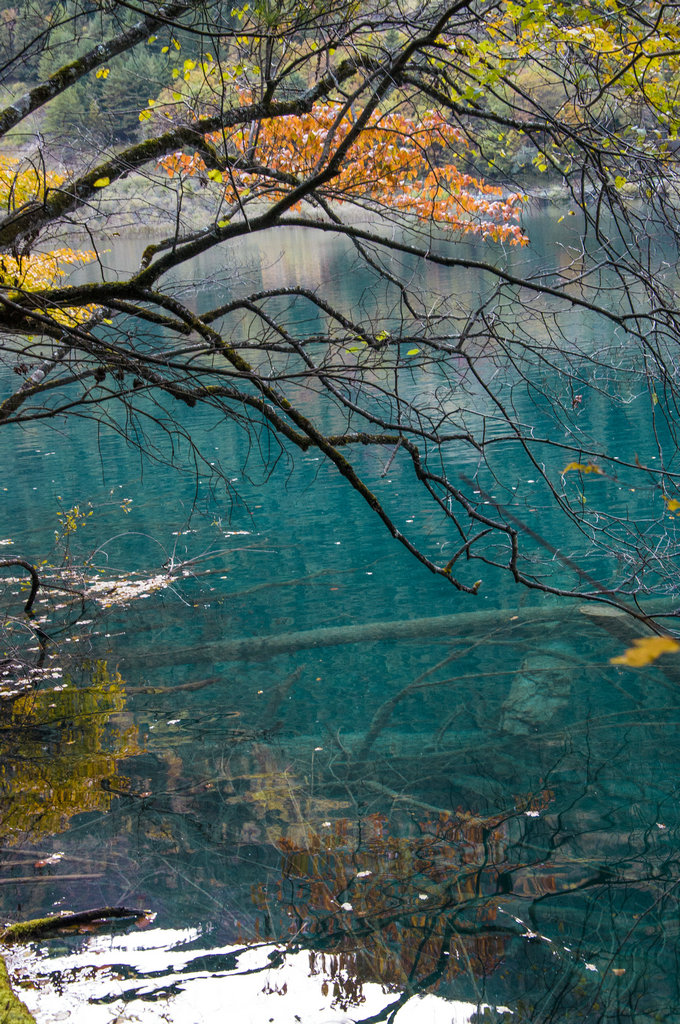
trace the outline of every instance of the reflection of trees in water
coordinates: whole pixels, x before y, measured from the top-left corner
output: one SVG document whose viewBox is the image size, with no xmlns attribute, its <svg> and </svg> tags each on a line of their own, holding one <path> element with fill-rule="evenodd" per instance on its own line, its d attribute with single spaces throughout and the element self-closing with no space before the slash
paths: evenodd
<svg viewBox="0 0 680 1024">
<path fill-rule="evenodd" d="M 508 1005 L 525 1020 L 616 1019 L 618 1013 L 666 1013 L 678 1002 L 676 969 L 678 854 L 665 850 L 652 833 L 613 836 L 601 859 L 586 852 L 594 822 L 579 809 L 572 820 L 567 807 L 556 813 L 554 795 L 546 789 L 510 815 L 481 816 L 462 811 L 431 817 L 373 814 L 359 820 L 341 819 L 320 835 L 308 830 L 306 841 L 285 839 L 277 844 L 283 855 L 279 883 L 260 886 L 253 895 L 275 939 L 315 950 L 309 961 L 332 989 L 337 1007 L 344 1009 L 361 1004 L 366 983 L 382 984 L 386 992 L 400 993 L 392 1009 L 413 995 L 431 992 L 454 998 Z M 571 820 L 582 828 L 581 836 L 567 824 Z"/>
<path fill-rule="evenodd" d="M 14 767 L 5 770 L 3 800 L 30 841 L 62 829 L 67 816 L 81 810 L 106 811 L 88 826 L 60 836 L 59 843 L 99 871 L 96 899 L 55 872 L 54 885 L 74 905 L 127 901 L 159 911 L 159 924 L 209 923 L 229 942 L 272 943 L 287 952 L 309 951 L 309 968 L 340 1011 L 356 1016 L 370 985 L 383 985 L 388 1015 L 418 993 L 512 1008 L 513 1020 L 547 1021 L 642 1019 L 655 1012 L 669 1021 L 680 997 L 675 953 L 680 866 L 669 683 L 655 667 L 641 680 L 633 673 L 581 661 L 570 691 L 564 690 L 565 657 L 553 669 L 561 705 L 546 699 L 541 716 L 518 715 L 519 697 L 513 696 L 512 732 L 508 726 L 508 698 L 518 678 L 530 677 L 532 709 L 541 686 L 551 687 L 545 663 L 528 660 L 526 636 L 504 637 L 494 633 L 495 658 L 508 662 L 485 712 L 466 716 L 466 728 L 479 718 L 475 736 L 460 732 L 456 709 L 470 685 L 471 640 L 430 652 L 431 668 L 414 667 L 412 681 L 387 691 L 359 732 L 328 734 L 322 743 L 290 728 L 286 705 L 305 685 L 303 666 L 279 676 L 267 665 L 271 688 L 257 696 L 249 684 L 237 698 L 235 673 L 224 686 L 214 680 L 134 688 L 135 715 L 150 722 L 141 750 L 123 715 L 123 681 L 99 664 L 89 685 L 23 699 L 25 730 L 15 734 Z M 415 693 L 419 697 L 417 731 L 404 708 Z M 123 769 L 130 783 L 118 776 L 117 759 L 132 754 Z M 465 671 L 455 673 L 453 661 L 465 652 Z M 545 646 L 549 637 L 543 629 L 533 647 Z M 9 803 L 9 785 L 23 790 Z M 518 720 L 531 730 L 518 735 Z"/>
<path fill-rule="evenodd" d="M 461 759 L 451 752 L 437 754 L 435 765 L 415 752 L 392 755 L 392 782 L 401 775 L 400 791 L 375 780 L 385 777 L 385 752 L 364 763 L 361 777 L 350 774 L 337 756 L 316 750 L 313 778 L 308 757 L 293 743 L 279 744 L 234 728 L 232 753 L 198 783 L 185 758 L 167 753 L 152 796 L 135 805 L 135 782 L 120 800 L 125 804 L 122 827 L 139 839 L 137 875 L 164 870 L 157 895 L 168 917 L 178 889 L 190 886 L 194 901 L 192 920 L 199 914 L 246 947 L 266 941 L 290 951 L 309 950 L 310 969 L 341 1010 L 361 1006 L 367 984 L 381 984 L 392 1009 L 414 995 L 427 993 L 484 1004 L 510 1006 L 519 1020 L 608 1020 L 620 1013 L 666 1013 L 678 995 L 674 948 L 678 870 L 674 827 L 654 817 L 656 808 L 636 803 L 606 812 L 599 789 L 609 765 L 583 754 L 592 736 L 578 749 L 566 745 L 536 792 L 507 800 L 507 810 L 476 812 L 471 791 L 453 785 Z M 449 779 L 449 810 L 445 809 L 444 777 Z M 537 741 L 523 738 L 523 758 Z M 610 752 L 620 766 L 623 744 Z M 137 774 L 149 771 L 145 757 Z M 194 764 L 200 776 L 208 765 Z"/>
<path fill-rule="evenodd" d="M 63 832 L 74 815 L 88 811 L 106 811 L 112 802 L 109 787 L 119 788 L 126 783 L 117 770 L 119 760 L 139 752 L 135 727 L 125 714 L 125 684 L 119 672 L 109 670 L 106 662 L 98 661 L 85 670 L 89 677 L 83 686 L 66 675 L 60 685 L 30 692 L 14 701 L 0 730 L 0 795 L 1 841 L 4 846 L 32 842 Z"/>
<path fill-rule="evenodd" d="M 292 938 L 323 952 L 318 964 L 331 972 L 337 1005 L 345 1009 L 362 1001 L 362 985 L 369 982 L 382 984 L 386 991 L 404 991 L 413 985 L 437 991 L 469 972 L 476 978 L 493 972 L 501 963 L 512 928 L 498 918 L 499 877 L 506 867 L 511 818 L 501 815 L 483 817 L 463 811 L 423 816 L 373 813 L 359 819 L 341 818 L 318 831 L 296 827 L 276 844 L 282 855 L 281 875 L 274 894 L 265 883 L 256 888 L 253 898 L 277 939 Z M 550 796 L 545 792 L 530 804 L 542 807 Z M 546 889 L 554 888 L 554 880 L 548 875 L 542 880 Z"/>
</svg>

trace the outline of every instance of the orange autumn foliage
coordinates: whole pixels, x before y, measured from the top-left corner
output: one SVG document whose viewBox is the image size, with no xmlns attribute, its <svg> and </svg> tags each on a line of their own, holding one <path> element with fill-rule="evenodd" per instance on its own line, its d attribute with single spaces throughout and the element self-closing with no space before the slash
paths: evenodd
<svg viewBox="0 0 680 1024">
<path fill-rule="evenodd" d="M 352 203 L 368 210 L 404 214 L 464 233 L 520 246 L 528 243 L 518 220 L 525 197 L 516 192 L 505 196 L 502 189 L 461 171 L 447 157 L 458 154 L 466 144 L 461 132 L 432 110 L 415 119 L 397 111 L 386 113 L 376 111 L 345 153 L 333 178 L 319 184 L 315 194 L 332 203 Z M 351 113 L 331 103 L 317 106 L 312 113 L 259 121 L 256 125 L 208 134 L 205 139 L 216 147 L 218 163 L 228 157 L 230 170 L 208 169 L 200 154 L 171 153 L 159 162 L 169 177 L 202 174 L 222 185 L 227 203 L 263 198 L 273 202 L 286 196 L 294 185 L 321 172 L 338 147 L 343 145 L 355 123 Z"/>
</svg>

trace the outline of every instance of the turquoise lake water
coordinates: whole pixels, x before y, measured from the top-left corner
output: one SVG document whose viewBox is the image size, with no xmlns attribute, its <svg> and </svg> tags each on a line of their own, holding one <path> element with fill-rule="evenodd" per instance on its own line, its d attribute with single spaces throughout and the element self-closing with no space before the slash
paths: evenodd
<svg viewBox="0 0 680 1024">
<path fill-rule="evenodd" d="M 625 619 L 516 587 L 499 569 L 471 567 L 484 580 L 477 597 L 461 594 L 414 562 L 335 472 L 318 457 L 281 451 L 257 424 L 247 432 L 207 411 L 187 410 L 181 419 L 207 460 L 195 466 L 186 439 L 148 426 L 146 446 L 158 445 L 159 462 L 143 456 L 116 433 L 84 419 L 5 432 L 2 551 L 38 562 L 68 556 L 75 566 L 88 559 L 90 581 L 132 580 L 147 590 L 94 594 L 85 607 L 52 598 L 46 678 L 37 693 L 4 704 L 0 904 L 6 921 L 92 907 L 124 906 L 152 913 L 86 934 L 57 936 L 9 959 L 22 995 L 42 1021 L 204 1020 L 275 1021 L 674 1021 L 679 1018 L 680 837 L 677 667 L 671 656 L 642 671 L 609 664 L 637 632 Z M 501 441 L 483 470 L 471 449 L 444 453 L 462 476 L 480 480 L 480 500 L 507 501 L 531 528 L 610 587 L 626 568 L 559 517 L 529 459 Z M 373 316 L 377 300 L 351 271 L 347 252 L 328 241 L 311 250 L 293 232 L 265 255 L 253 242 L 220 267 L 196 266 L 194 282 L 218 273 L 271 287 L 286 276 L 329 287 L 337 300 Z M 626 367 L 579 411 L 582 436 L 605 432 L 612 457 L 652 464 L 662 431 L 647 393 L 626 388 Z M 449 525 L 418 489 L 407 461 L 368 451 L 357 456 L 362 470 L 408 534 L 437 557 L 456 550 Z M 673 598 L 674 519 L 660 521 L 656 488 L 633 489 L 625 471 L 585 484 L 594 508 L 619 511 L 629 532 L 668 545 L 658 592 Z M 551 404 L 525 385 L 512 391 L 518 417 L 545 434 L 559 418 Z M 19 651 L 41 657 L 21 620 L 16 586 L 8 584 L 2 603 Z M 553 585 L 573 583 L 573 571 L 538 542 L 525 541 Z M 555 243 L 556 218 L 536 221 L 529 259 L 539 263 Z M 484 290 L 483 281 L 438 272 L 436 289 Z M 575 313 L 570 327 L 585 349 L 602 341 L 585 317 Z M 59 513 L 79 509 L 67 553 Z M 307 331 L 323 330 L 301 305 L 287 311 Z M 425 393 L 442 382 L 413 373 L 412 392 Z M 201 304 L 225 293 L 213 280 L 198 293 Z M 544 450 L 547 466 L 568 462 L 562 451 Z M 300 389 L 300 402 L 316 414 L 319 398 Z M 208 473 L 218 463 L 228 487 Z M 172 442 L 176 469 L 165 465 Z"/>
</svg>

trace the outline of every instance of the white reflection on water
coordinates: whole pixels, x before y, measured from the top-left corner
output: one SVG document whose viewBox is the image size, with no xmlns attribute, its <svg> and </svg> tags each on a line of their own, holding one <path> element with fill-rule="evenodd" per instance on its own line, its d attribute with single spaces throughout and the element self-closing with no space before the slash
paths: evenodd
<svg viewBox="0 0 680 1024">
<path fill-rule="evenodd" d="M 362 985 L 360 1006 L 338 1006 L 330 971 L 320 970 L 319 958 L 305 951 L 288 954 L 283 946 L 267 943 L 249 947 L 234 945 L 199 950 L 194 944 L 200 936 L 200 929 L 154 929 L 145 933 L 125 936 L 94 936 L 86 939 L 78 952 L 48 958 L 38 949 L 11 948 L 4 953 L 16 991 L 41 1024 L 68 1020 L 74 1024 L 118 1024 L 141 1021 L 145 1024 L 223 1024 L 225 1017 L 243 1024 L 348 1024 L 368 1018 L 399 999 L 400 993 L 386 992 L 376 983 Z M 431 994 L 409 998 L 397 1011 L 398 1024 L 465 1024 L 488 1005 L 446 1000 Z M 215 969 L 215 957 L 224 959 L 224 969 Z M 498 1012 L 508 1012 L 506 1007 L 497 1007 Z"/>
</svg>

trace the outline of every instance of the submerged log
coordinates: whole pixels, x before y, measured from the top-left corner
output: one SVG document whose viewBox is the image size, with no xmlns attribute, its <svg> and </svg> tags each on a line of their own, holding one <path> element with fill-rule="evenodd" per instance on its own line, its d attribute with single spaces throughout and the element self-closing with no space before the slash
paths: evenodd
<svg viewBox="0 0 680 1024">
<path fill-rule="evenodd" d="M 293 653 L 300 650 L 395 639 L 401 640 L 435 638 L 449 639 L 468 638 L 471 632 L 483 629 L 497 629 L 504 624 L 513 629 L 525 622 L 547 621 L 559 617 L 562 622 L 565 617 L 565 608 L 559 612 L 554 608 L 524 608 L 520 615 L 513 609 L 454 614 L 414 619 L 364 622 L 343 626 L 321 627 L 309 630 L 210 642 L 168 653 L 167 661 L 206 659 L 215 662 L 237 660 L 262 660 L 281 654 Z M 156 665 L 164 663 L 164 654 L 155 651 L 145 655 L 135 655 L 135 660 L 152 662 Z M 576 607 L 566 612 L 566 617 L 580 617 Z"/>
<path fill-rule="evenodd" d="M 157 666 L 182 662 L 209 660 L 213 662 L 265 660 L 280 654 L 289 654 L 300 650 L 388 640 L 415 640 L 440 638 L 444 640 L 466 639 L 485 630 L 514 629 L 530 623 L 553 622 L 561 625 L 570 620 L 582 629 L 584 614 L 597 625 L 604 625 L 605 616 L 596 616 L 591 608 L 610 608 L 618 628 L 629 639 L 647 632 L 645 625 L 624 610 L 606 605 L 563 603 L 520 608 L 490 609 L 411 619 L 362 622 L 345 626 L 331 626 L 296 632 L 288 632 L 261 637 L 256 636 L 210 642 L 164 653 L 155 649 L 145 654 L 134 654 L 135 663 L 152 663 Z M 659 602 L 645 609 L 648 615 L 670 613 L 670 602 Z M 610 619 L 605 620 L 608 629 Z"/>
</svg>

